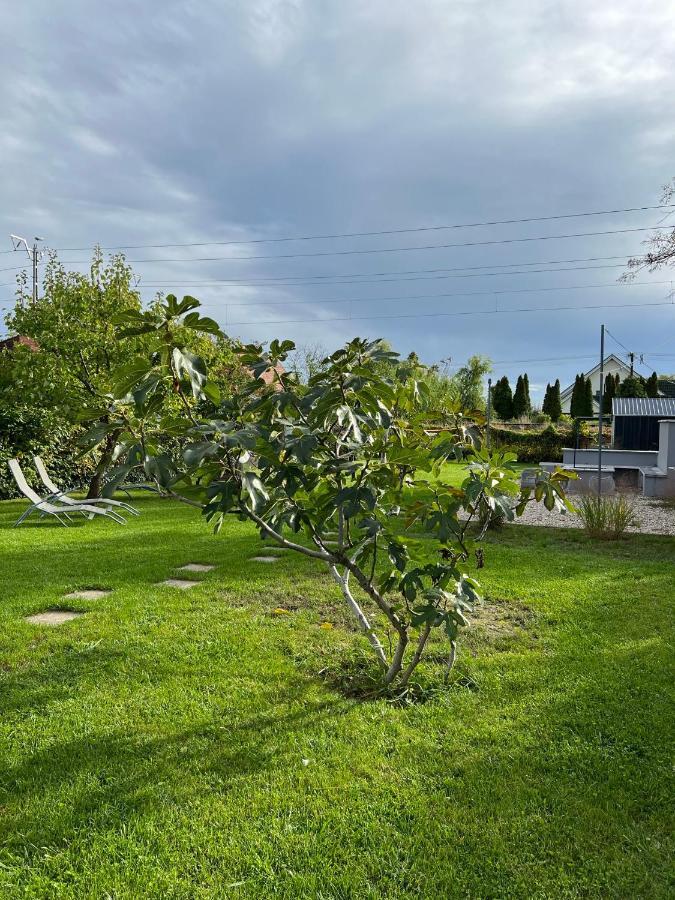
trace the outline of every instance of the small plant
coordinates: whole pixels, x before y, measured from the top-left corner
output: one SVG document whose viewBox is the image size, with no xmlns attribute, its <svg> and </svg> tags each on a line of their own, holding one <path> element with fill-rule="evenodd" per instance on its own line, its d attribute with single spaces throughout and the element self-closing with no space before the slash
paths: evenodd
<svg viewBox="0 0 675 900">
<path fill-rule="evenodd" d="M 624 533 L 627 527 L 639 524 L 635 511 L 634 501 L 624 495 L 608 496 L 610 497 L 583 495 L 578 505 L 577 510 L 585 529 L 591 537 L 604 540 L 618 540 Z"/>
</svg>

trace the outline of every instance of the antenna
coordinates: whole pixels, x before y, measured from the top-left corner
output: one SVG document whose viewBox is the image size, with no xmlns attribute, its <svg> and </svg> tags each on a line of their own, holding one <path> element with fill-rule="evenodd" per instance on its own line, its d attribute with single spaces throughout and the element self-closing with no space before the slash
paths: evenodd
<svg viewBox="0 0 675 900">
<path fill-rule="evenodd" d="M 38 295 L 38 262 L 43 258 L 43 251 L 39 249 L 38 242 L 43 242 L 43 238 L 36 236 L 33 239 L 33 244 L 31 248 L 26 239 L 11 233 L 10 238 L 14 251 L 25 250 L 31 260 L 32 266 L 32 299 L 34 304 L 37 303 Z"/>
</svg>

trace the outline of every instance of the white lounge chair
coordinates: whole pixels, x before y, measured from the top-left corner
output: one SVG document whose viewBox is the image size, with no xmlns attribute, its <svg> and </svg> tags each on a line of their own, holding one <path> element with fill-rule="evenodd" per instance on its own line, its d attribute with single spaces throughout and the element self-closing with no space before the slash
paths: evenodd
<svg viewBox="0 0 675 900">
<path fill-rule="evenodd" d="M 75 499 L 69 496 L 67 492 L 59 489 L 51 479 L 40 456 L 34 456 L 33 459 L 38 473 L 44 485 L 50 493 L 50 496 L 46 498 L 49 502 L 55 500 L 71 507 L 80 505 L 84 502 L 88 505 L 96 506 L 101 505 L 110 510 L 114 507 L 120 507 L 135 515 L 139 515 L 139 511 L 129 504 L 109 498 L 102 498 L 88 499 L 81 501 Z"/>
<path fill-rule="evenodd" d="M 92 520 L 95 515 L 102 515 L 112 519 L 120 524 L 126 524 L 124 518 L 117 513 L 85 504 L 67 505 L 57 505 L 40 497 L 30 486 L 27 481 L 17 459 L 9 459 L 9 466 L 18 488 L 25 497 L 30 500 L 32 505 L 19 517 L 14 527 L 18 526 L 34 512 L 38 512 L 41 516 L 52 515 L 63 525 L 67 527 L 67 523 L 64 518 L 72 522 L 68 513 L 79 512 Z"/>
</svg>

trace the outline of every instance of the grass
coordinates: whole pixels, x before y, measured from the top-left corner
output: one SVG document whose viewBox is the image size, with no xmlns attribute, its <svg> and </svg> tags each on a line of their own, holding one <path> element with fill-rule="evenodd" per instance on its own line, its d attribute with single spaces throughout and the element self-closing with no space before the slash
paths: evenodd
<svg viewBox="0 0 675 900">
<path fill-rule="evenodd" d="M 672 681 L 673 539 L 635 534 L 619 545 L 595 545 L 579 530 L 510 527 L 486 542 L 486 568 L 479 574 L 488 599 L 462 644 L 454 682 L 425 703 L 407 707 L 350 699 L 325 676 L 368 659 L 332 583 L 313 562 L 285 554 L 274 566 L 249 561 L 262 547 L 249 525 L 233 521 L 215 538 L 191 508 L 141 496 L 142 517 L 123 528 L 104 521 L 66 529 L 43 523 L 9 530 L 23 504 L 0 503 L 0 895 L 4 898 L 309 898 L 668 897 L 669 885 L 669 806 L 672 799 Z M 186 562 L 215 563 L 218 567 L 187 593 L 154 585 Z M 32 627 L 23 616 L 64 605 L 88 614 L 56 629 Z M 103 600 L 63 603 L 63 593 L 88 586 L 114 590 Z M 428 684 L 442 682 L 440 665 L 432 657 L 419 676 Z"/>
</svg>

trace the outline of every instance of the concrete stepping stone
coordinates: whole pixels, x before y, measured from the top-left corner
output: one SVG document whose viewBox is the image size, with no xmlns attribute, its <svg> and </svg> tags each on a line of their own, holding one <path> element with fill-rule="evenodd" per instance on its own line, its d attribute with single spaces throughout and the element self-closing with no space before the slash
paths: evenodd
<svg viewBox="0 0 675 900">
<path fill-rule="evenodd" d="M 105 589 L 85 589 L 72 592 L 64 595 L 64 599 L 73 599 L 96 600 L 100 599 L 110 594 L 113 591 Z"/>
<path fill-rule="evenodd" d="M 46 610 L 44 612 L 25 617 L 25 621 L 38 625 L 57 626 L 78 618 L 86 613 L 69 610 Z"/>
<path fill-rule="evenodd" d="M 182 590 L 186 590 L 195 586 L 197 586 L 202 582 L 183 579 L 170 578 L 156 584 L 156 586 L 167 586 L 177 588 Z"/>
<path fill-rule="evenodd" d="M 209 572 L 215 569 L 217 567 L 214 565 L 200 564 L 194 563 L 190 563 L 179 567 L 178 571 L 185 571 L 189 572 L 202 573 Z"/>
<path fill-rule="evenodd" d="M 280 557 L 276 556 L 262 555 L 251 558 L 251 561 L 266 563 L 275 563 L 279 561 Z"/>
</svg>

